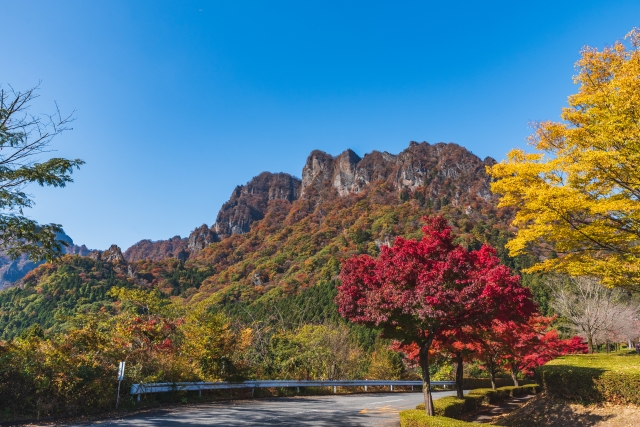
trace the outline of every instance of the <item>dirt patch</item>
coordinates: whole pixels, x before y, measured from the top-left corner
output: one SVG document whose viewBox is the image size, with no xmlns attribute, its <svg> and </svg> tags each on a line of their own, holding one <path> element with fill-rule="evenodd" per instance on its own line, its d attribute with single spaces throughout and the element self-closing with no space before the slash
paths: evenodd
<svg viewBox="0 0 640 427">
<path fill-rule="evenodd" d="M 544 393 L 537 396 L 518 409 L 493 421 L 493 425 L 509 427 L 562 427 L 573 426 L 596 427 L 635 427 L 640 426 L 640 408 L 629 406 L 588 406 L 556 400 L 549 397 Z"/>
<path fill-rule="evenodd" d="M 461 419 L 468 422 L 489 424 L 496 419 L 501 416 L 512 412 L 523 406 L 523 405 L 534 397 L 533 395 L 519 397 L 510 399 L 502 402 L 498 405 L 489 405 L 485 406 L 479 410 L 469 414 Z"/>
</svg>

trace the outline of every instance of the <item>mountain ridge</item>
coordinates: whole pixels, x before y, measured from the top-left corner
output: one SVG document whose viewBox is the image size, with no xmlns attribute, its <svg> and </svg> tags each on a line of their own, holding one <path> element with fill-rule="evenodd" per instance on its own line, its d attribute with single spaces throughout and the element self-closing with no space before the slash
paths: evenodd
<svg viewBox="0 0 640 427">
<path fill-rule="evenodd" d="M 205 224 L 193 230 L 188 237 L 175 236 L 167 240 L 153 241 L 146 239 L 132 245 L 123 254 L 129 263 L 149 259 L 155 261 L 178 257 L 192 257 L 211 243 L 217 242 L 234 234 L 243 234 L 249 232 L 251 225 L 265 216 L 267 203 L 272 200 L 282 200 L 292 203 L 302 197 L 318 200 L 360 192 L 373 181 L 389 181 L 400 191 L 405 188 L 411 191 L 424 184 L 426 179 L 431 181 L 443 161 L 452 161 L 453 165 L 445 170 L 446 178 L 470 172 L 463 167 L 469 162 L 456 165 L 455 160 L 469 155 L 476 159 L 471 174 L 484 174 L 483 167 L 492 165 L 497 162 L 489 156 L 482 160 L 465 148 L 453 143 L 433 143 L 411 141 L 408 148 L 396 155 L 375 150 L 361 157 L 350 148 L 335 156 L 320 150 L 314 150 L 309 154 L 302 171 L 302 180 L 288 173 L 262 172 L 243 185 L 239 185 L 234 188 L 228 201 L 223 204 L 211 226 Z M 484 198 L 491 197 L 487 178 L 476 190 Z M 436 197 L 442 190 L 437 186 L 431 189 L 431 196 Z M 458 194 L 454 198 L 454 203 L 462 195 Z"/>
</svg>

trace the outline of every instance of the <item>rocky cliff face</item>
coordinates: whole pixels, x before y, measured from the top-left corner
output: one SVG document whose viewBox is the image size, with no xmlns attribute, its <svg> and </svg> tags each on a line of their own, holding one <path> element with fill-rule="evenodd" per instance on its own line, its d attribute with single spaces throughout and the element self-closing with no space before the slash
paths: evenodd
<svg viewBox="0 0 640 427">
<path fill-rule="evenodd" d="M 480 197 L 486 199 L 492 197 L 489 188 L 489 178 L 485 172 L 485 167 L 496 162 L 489 157 L 483 161 L 464 148 L 454 144 L 439 143 L 432 146 L 425 142 L 421 143 L 411 142 L 409 147 L 398 155 L 375 151 L 361 158 L 349 149 L 335 157 L 318 150 L 311 153 L 303 170 L 302 194 L 307 197 L 328 196 L 332 193 L 341 196 L 360 192 L 374 181 L 387 183 L 399 191 L 407 190 L 412 191 L 421 186 L 428 187 L 432 197 L 449 197 L 454 204 L 467 196 Z"/>
<path fill-rule="evenodd" d="M 356 153 L 349 149 L 335 157 L 319 150 L 314 150 L 308 158 L 302 173 L 302 193 L 305 195 L 310 195 L 312 189 L 316 192 L 324 194 L 331 188 L 337 190 L 338 195 L 343 196 L 352 192 L 358 192 L 358 184 L 356 183 L 357 167 L 358 163 L 362 160 Z"/>
<path fill-rule="evenodd" d="M 238 186 L 234 189 L 229 200 L 220 208 L 215 224 L 211 227 L 204 224 L 191 232 L 188 238 L 183 238 L 176 236 L 171 239 L 158 241 L 142 240 L 126 250 L 124 256 L 129 263 L 145 259 L 156 261 L 173 257 L 184 260 L 197 253 L 211 244 L 234 234 L 243 234 L 249 231 L 252 223 L 265 217 L 270 201 L 279 201 L 292 202 L 300 197 L 301 180 L 285 173 L 276 173 L 263 172 L 244 185 Z"/>
<path fill-rule="evenodd" d="M 263 172 L 244 185 L 235 188 L 229 200 L 223 205 L 218 214 L 214 227 L 215 232 L 222 238 L 235 234 L 243 234 L 248 232 L 252 223 L 261 219 L 265 216 L 270 201 L 278 200 L 292 202 L 300 197 L 301 181 L 288 174 Z"/>
<path fill-rule="evenodd" d="M 122 253 L 120 248 L 115 244 L 110 246 L 110 248 L 104 251 L 93 250 L 88 256 L 88 257 L 93 259 L 112 263 L 113 264 L 128 264 L 124 257 Z"/>
<path fill-rule="evenodd" d="M 3 252 L 0 252 L 0 290 L 6 288 L 10 287 L 20 280 L 29 272 L 44 262 L 35 262 L 29 259 L 27 254 L 24 254 L 17 259 L 13 260 Z M 88 255 L 91 251 L 84 245 L 79 246 L 74 244 L 72 239 L 64 233 L 60 233 L 57 239 L 68 243 L 67 247 L 63 249 L 64 253 L 68 254 L 84 256 Z"/>
<path fill-rule="evenodd" d="M 212 243 L 219 241 L 220 239 L 216 232 L 215 232 L 205 224 L 204 224 L 190 233 L 188 240 L 187 250 L 191 253 L 196 253 L 208 246 Z"/>
<path fill-rule="evenodd" d="M 494 197 L 489 190 L 489 179 L 485 171 L 486 166 L 494 164 L 494 160 L 489 158 L 482 160 L 464 148 L 454 144 L 439 143 L 435 144 L 411 142 L 408 148 L 396 155 L 385 152 L 374 151 L 361 157 L 349 149 L 335 157 L 317 149 L 310 153 L 302 171 L 302 180 L 285 173 L 275 173 L 263 172 L 244 185 L 237 186 L 233 191 L 230 198 L 221 208 L 213 225 L 209 227 L 205 224 L 197 228 L 186 239 L 175 235 L 172 239 L 152 242 L 144 239 L 127 250 L 124 255 L 127 261 L 133 262 L 145 259 L 156 261 L 172 257 L 184 260 L 194 255 L 212 243 L 217 242 L 234 234 L 248 233 L 252 224 L 263 219 L 268 212 L 273 201 L 286 202 L 277 209 L 288 211 L 296 200 L 303 198 L 315 205 L 324 201 L 359 193 L 375 182 L 402 193 L 409 193 L 421 187 L 421 194 L 437 203 L 449 203 L 464 207 L 476 197 L 488 201 Z"/>
</svg>

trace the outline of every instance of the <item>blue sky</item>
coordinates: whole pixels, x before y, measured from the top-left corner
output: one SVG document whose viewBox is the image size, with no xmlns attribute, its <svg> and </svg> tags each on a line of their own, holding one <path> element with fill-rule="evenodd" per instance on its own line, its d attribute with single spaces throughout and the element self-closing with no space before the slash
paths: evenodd
<svg viewBox="0 0 640 427">
<path fill-rule="evenodd" d="M 64 111 L 76 110 L 74 129 L 53 142 L 58 154 L 87 161 L 67 189 L 29 188 L 37 204 L 28 214 L 37 221 L 60 223 L 75 242 L 103 250 L 114 242 L 124 249 L 145 237 L 154 240 L 187 234 L 202 223 L 212 224 L 220 207 L 236 185 L 244 183 L 262 171 L 284 171 L 299 176 L 309 151 L 318 148 L 335 155 L 349 147 L 361 155 L 375 149 L 396 153 L 407 147 L 409 141 L 456 142 L 478 155 L 502 159 L 511 147 L 524 147 L 530 121 L 557 118 L 567 96 L 575 90 L 571 80 L 580 49 L 585 45 L 601 47 L 623 37 L 633 26 L 640 26 L 640 1 L 467 2 L 225 1 L 58 1 L 0 0 L 4 40 L 0 62 L 0 82 L 23 90 L 41 81 L 40 97 L 33 106 L 33 112 L 51 112 L 55 100 Z"/>
</svg>

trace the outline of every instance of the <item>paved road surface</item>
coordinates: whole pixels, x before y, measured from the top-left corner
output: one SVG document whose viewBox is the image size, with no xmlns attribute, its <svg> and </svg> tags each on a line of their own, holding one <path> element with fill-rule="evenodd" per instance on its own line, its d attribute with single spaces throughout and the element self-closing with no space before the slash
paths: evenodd
<svg viewBox="0 0 640 427">
<path fill-rule="evenodd" d="M 423 400 L 421 392 L 414 393 L 385 393 L 299 397 L 269 398 L 250 400 L 219 402 L 157 411 L 129 416 L 114 420 L 107 420 L 86 424 L 75 424 L 75 426 L 113 427 L 118 426 L 162 427 L 207 426 L 287 426 L 316 427 L 332 426 L 359 427 L 391 427 L 399 426 L 398 411 L 406 409 L 412 409 Z M 455 391 L 434 392 L 434 399 L 455 395 Z"/>
</svg>

